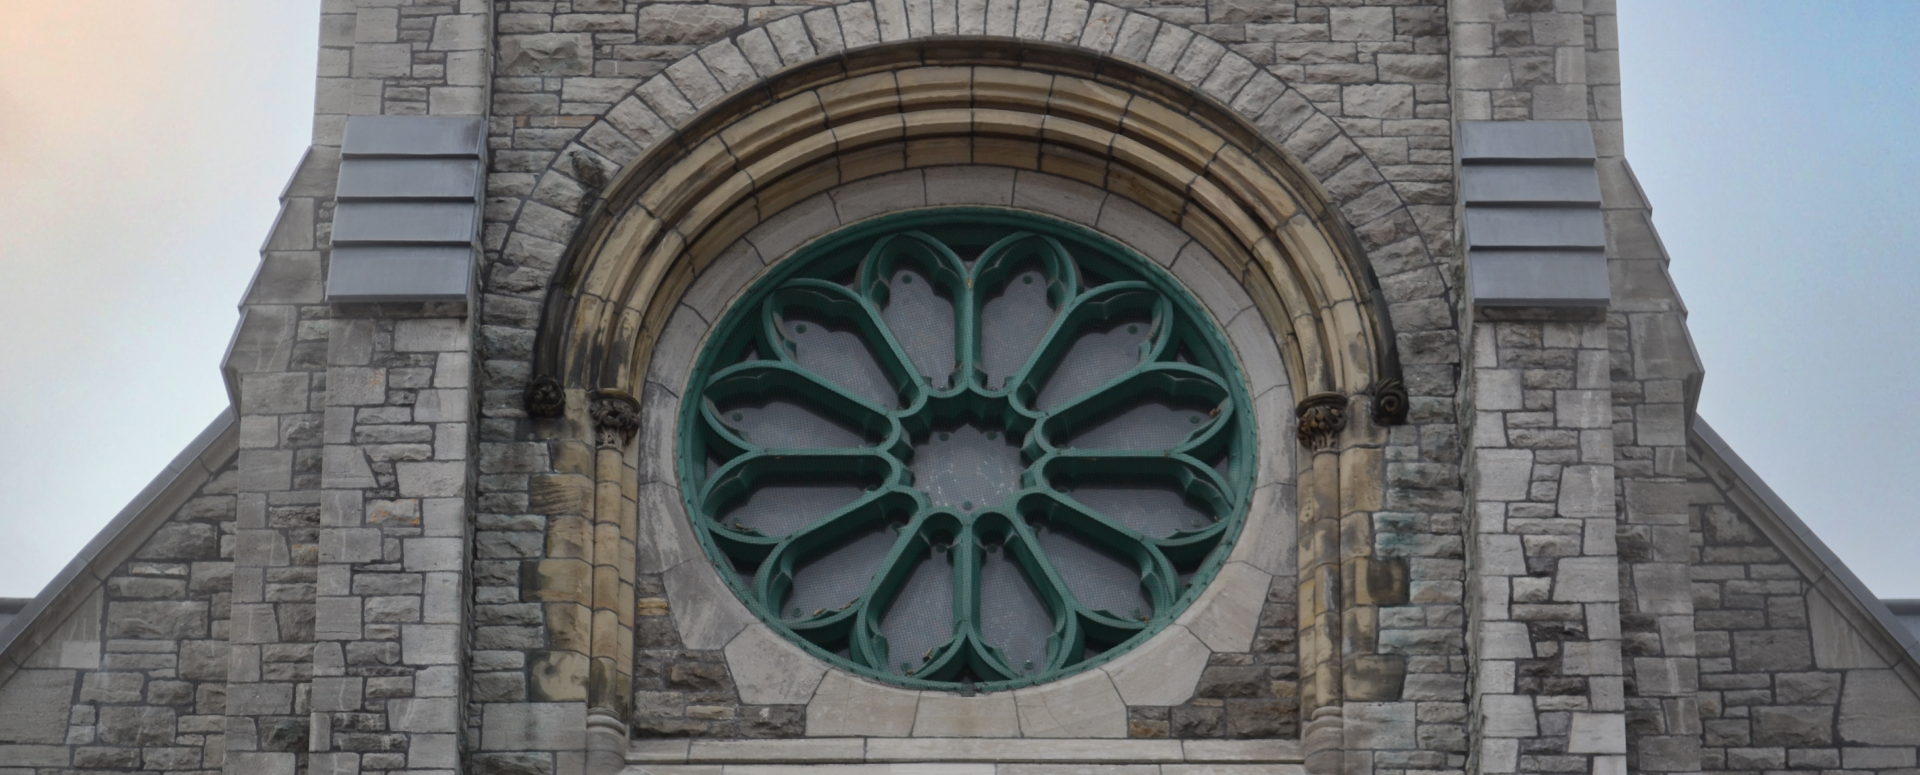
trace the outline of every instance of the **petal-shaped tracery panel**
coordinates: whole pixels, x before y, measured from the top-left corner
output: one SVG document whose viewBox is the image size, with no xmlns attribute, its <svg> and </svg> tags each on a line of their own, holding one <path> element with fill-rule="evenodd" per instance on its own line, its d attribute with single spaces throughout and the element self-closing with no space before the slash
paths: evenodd
<svg viewBox="0 0 1920 775">
<path fill-rule="evenodd" d="M 1093 232 L 1036 214 L 958 207 L 905 213 L 869 221 L 816 241 L 777 266 L 730 309 L 701 353 L 681 418 L 681 474 L 696 529 L 729 583 L 772 626 L 824 658 L 881 680 L 914 687 L 995 690 L 1049 680 L 1115 656 L 1175 618 L 1222 562 L 1245 514 L 1254 454 L 1248 400 L 1230 348 L 1216 324 L 1180 285 L 1151 261 Z"/>
</svg>

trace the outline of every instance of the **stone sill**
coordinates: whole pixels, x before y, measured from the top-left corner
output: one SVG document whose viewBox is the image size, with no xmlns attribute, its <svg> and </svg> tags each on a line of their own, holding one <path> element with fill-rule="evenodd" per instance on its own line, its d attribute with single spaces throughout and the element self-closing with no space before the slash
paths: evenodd
<svg viewBox="0 0 1920 775">
<path fill-rule="evenodd" d="M 829 763 L 1048 763 L 1071 764 L 1126 763 L 1169 763 L 1299 764 L 1302 760 L 1298 740 L 1159 740 L 1131 739 L 951 738 L 869 738 L 849 737 L 776 740 L 676 740 L 652 739 L 631 741 L 627 758 L 628 764 Z M 1294 767 L 1275 771 L 1298 772 Z"/>
</svg>

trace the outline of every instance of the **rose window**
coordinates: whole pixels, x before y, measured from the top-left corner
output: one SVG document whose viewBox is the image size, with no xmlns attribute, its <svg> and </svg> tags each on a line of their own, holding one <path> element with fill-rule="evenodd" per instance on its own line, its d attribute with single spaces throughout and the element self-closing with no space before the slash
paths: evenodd
<svg viewBox="0 0 1920 775">
<path fill-rule="evenodd" d="M 1151 262 L 1093 232 L 1030 213 L 970 208 L 909 213 L 848 227 L 803 249 L 749 289 L 716 328 L 697 360 L 681 418 L 682 488 L 702 543 L 737 594 L 775 629 L 819 656 L 866 675 L 910 687 L 1002 689 L 1046 680 L 1114 657 L 1172 620 L 1211 578 L 1241 525 L 1253 472 L 1249 405 L 1228 345 L 1214 323 L 1174 280 Z"/>
</svg>

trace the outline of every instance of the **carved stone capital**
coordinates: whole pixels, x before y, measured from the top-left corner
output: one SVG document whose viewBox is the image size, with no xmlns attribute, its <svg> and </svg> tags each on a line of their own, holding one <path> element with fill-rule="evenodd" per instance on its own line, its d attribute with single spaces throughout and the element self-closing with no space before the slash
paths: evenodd
<svg viewBox="0 0 1920 775">
<path fill-rule="evenodd" d="M 640 406 L 638 401 L 628 393 L 615 389 L 600 389 L 592 394 L 589 412 L 596 436 L 596 443 L 600 448 L 619 449 L 630 443 L 637 432 L 640 424 Z"/>
<path fill-rule="evenodd" d="M 1410 405 L 1410 397 L 1403 383 L 1397 379 L 1385 379 L 1375 384 L 1371 392 L 1370 400 L 1373 420 L 1376 425 L 1383 426 L 1406 424 Z"/>
<path fill-rule="evenodd" d="M 1310 395 L 1296 406 L 1297 434 L 1300 443 L 1312 451 L 1323 451 L 1333 448 L 1341 431 L 1345 429 L 1347 422 L 1347 397 L 1341 394 L 1329 392 Z"/>
<path fill-rule="evenodd" d="M 524 396 L 525 409 L 531 417 L 547 419 L 560 417 L 565 413 L 566 399 L 562 385 L 555 377 L 542 375 L 534 378 L 527 386 Z"/>
</svg>

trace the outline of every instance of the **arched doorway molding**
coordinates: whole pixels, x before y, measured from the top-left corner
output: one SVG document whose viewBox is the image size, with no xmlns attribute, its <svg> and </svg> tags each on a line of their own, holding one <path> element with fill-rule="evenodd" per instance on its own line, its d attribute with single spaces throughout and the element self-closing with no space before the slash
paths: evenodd
<svg viewBox="0 0 1920 775">
<path fill-rule="evenodd" d="M 566 639 L 579 660 L 597 739 L 622 740 L 631 670 L 635 491 L 646 467 L 631 441 L 643 421 L 636 396 L 677 302 L 698 274 L 751 230 L 791 206 L 834 186 L 909 169 L 960 164 L 1012 167 L 1069 178 L 1123 197 L 1176 225 L 1229 267 L 1280 343 L 1299 415 L 1299 572 L 1301 692 L 1309 770 L 1337 770 L 1342 699 L 1396 699 L 1405 667 L 1375 653 L 1372 607 L 1405 600 L 1406 570 L 1374 559 L 1370 519 L 1382 503 L 1384 425 L 1402 420 L 1407 409 L 1384 300 L 1359 242 L 1319 183 L 1241 117 L 1173 79 L 1134 64 L 1058 45 L 983 39 L 910 42 L 858 50 L 790 69 L 716 103 L 602 184 L 550 286 L 528 395 L 530 414 L 574 417 L 555 432 L 580 436 L 596 445 L 591 522 L 592 590 L 575 591 L 590 606 L 588 631 Z M 591 158 L 575 155 L 578 177 L 591 183 L 603 172 Z"/>
</svg>

